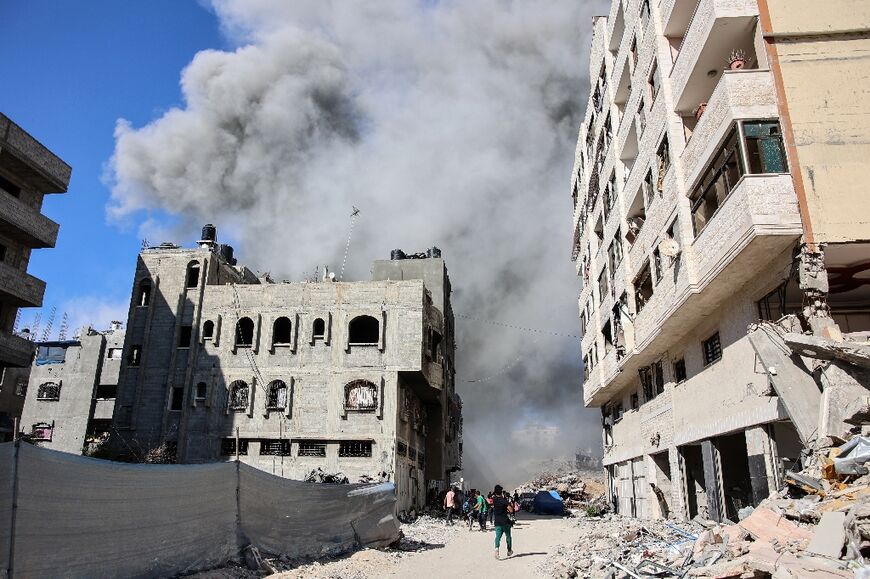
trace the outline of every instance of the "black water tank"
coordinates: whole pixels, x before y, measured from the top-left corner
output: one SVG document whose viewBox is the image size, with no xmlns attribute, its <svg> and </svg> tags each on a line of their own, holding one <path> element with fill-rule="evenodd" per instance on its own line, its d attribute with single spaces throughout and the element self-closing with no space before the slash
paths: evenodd
<svg viewBox="0 0 870 579">
<path fill-rule="evenodd" d="M 201 234 L 201 240 L 208 241 L 216 242 L 216 227 L 210 223 L 203 226 Z"/>
<path fill-rule="evenodd" d="M 406 258 L 406 254 L 400 249 L 395 249 L 391 251 L 391 260 L 402 260 Z"/>
<path fill-rule="evenodd" d="M 231 265 L 235 265 L 236 261 L 233 256 L 234 256 L 234 251 L 233 247 L 227 244 L 220 244 L 220 253 L 223 258 L 227 263 Z"/>
<path fill-rule="evenodd" d="M 435 259 L 441 258 L 441 250 L 434 246 L 433 247 L 427 250 L 427 257 L 430 258 L 437 258 Z"/>
</svg>

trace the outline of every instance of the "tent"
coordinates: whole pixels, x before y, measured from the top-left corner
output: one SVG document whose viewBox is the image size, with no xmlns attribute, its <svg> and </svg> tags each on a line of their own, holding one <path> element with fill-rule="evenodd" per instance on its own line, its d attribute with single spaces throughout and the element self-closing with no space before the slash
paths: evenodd
<svg viewBox="0 0 870 579">
<path fill-rule="evenodd" d="M 559 494 L 553 490 L 547 491 L 543 490 L 536 493 L 533 504 L 533 512 L 539 514 L 556 515 L 560 516 L 564 514 L 564 504 Z"/>
</svg>

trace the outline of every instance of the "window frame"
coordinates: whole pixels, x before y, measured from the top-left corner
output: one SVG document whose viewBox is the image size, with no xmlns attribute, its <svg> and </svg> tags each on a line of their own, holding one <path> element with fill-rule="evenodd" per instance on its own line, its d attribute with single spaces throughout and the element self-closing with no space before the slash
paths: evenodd
<svg viewBox="0 0 870 579">
<path fill-rule="evenodd" d="M 706 339 L 702 340 L 702 354 L 705 368 L 709 367 L 722 359 L 723 355 L 723 348 L 721 342 L 720 332 L 717 330 Z M 711 348 L 714 338 L 715 340 L 715 346 Z"/>
</svg>

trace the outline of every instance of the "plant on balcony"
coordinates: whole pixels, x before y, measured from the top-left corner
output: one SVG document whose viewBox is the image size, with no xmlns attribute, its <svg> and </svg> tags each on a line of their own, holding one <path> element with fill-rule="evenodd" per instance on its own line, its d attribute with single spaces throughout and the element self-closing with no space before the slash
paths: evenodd
<svg viewBox="0 0 870 579">
<path fill-rule="evenodd" d="M 735 49 L 731 51 L 728 60 L 728 65 L 730 70 L 740 70 L 746 67 L 746 52 L 742 49 Z"/>
<path fill-rule="evenodd" d="M 701 117 L 705 111 L 707 107 L 707 102 L 702 102 L 695 108 L 693 113 L 696 119 L 696 120 L 700 120 Z"/>
</svg>

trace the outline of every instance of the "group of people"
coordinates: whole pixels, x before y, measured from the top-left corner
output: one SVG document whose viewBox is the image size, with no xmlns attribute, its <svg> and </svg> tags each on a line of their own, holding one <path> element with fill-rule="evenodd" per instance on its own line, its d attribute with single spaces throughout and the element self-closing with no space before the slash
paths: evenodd
<svg viewBox="0 0 870 579">
<path fill-rule="evenodd" d="M 458 489 L 454 487 L 449 489 L 444 498 L 444 505 L 447 516 L 447 525 L 455 525 L 454 516 L 461 511 L 463 517 L 467 522 L 469 531 L 473 529 L 474 521 L 478 523 L 480 531 L 486 531 L 487 520 L 495 526 L 495 558 L 498 559 L 501 540 L 505 536 L 508 557 L 513 556 L 511 529 L 516 521 L 515 513 L 519 510 L 519 498 L 517 494 L 513 497 L 498 484 L 485 498 L 480 490 L 474 489 L 467 490 L 463 496 Z"/>
</svg>

